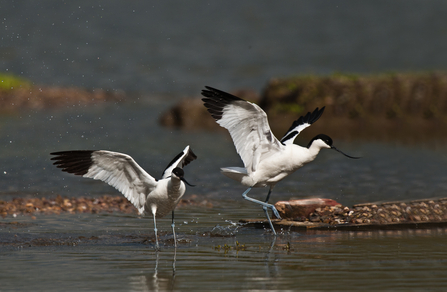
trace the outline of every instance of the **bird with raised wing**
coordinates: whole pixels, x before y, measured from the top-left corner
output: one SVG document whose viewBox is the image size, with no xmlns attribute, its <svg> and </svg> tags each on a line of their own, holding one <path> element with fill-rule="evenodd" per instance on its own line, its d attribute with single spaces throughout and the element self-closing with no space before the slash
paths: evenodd
<svg viewBox="0 0 447 292">
<path fill-rule="evenodd" d="M 121 153 L 103 150 L 81 150 L 54 152 L 50 154 L 56 156 L 50 159 L 55 160 L 54 165 L 66 172 L 103 181 L 120 191 L 138 210 L 140 214 L 148 213 L 152 214 L 154 223 L 154 229 L 156 241 L 156 248 L 159 249 L 158 237 L 156 223 L 156 218 L 162 218 L 170 212 L 172 212 L 172 228 L 175 246 L 177 246 L 174 218 L 174 210 L 176 206 L 185 192 L 185 183 L 191 186 L 185 179 L 183 168 L 185 166 L 197 158 L 188 145 L 184 150 L 175 157 L 168 165 L 162 175 L 161 179 L 157 180 L 147 173 L 144 169 L 139 166 L 131 156 Z"/>
<path fill-rule="evenodd" d="M 326 135 L 322 134 L 315 136 L 305 148 L 293 143 L 300 132 L 318 120 L 323 113 L 325 107 L 315 109 L 311 114 L 310 112 L 294 121 L 292 125 L 280 141 L 273 134 L 269 126 L 266 113 L 257 105 L 230 94 L 214 88 L 206 86 L 202 92 L 204 105 L 218 124 L 228 130 L 233 141 L 237 152 L 244 163 L 244 167 L 232 167 L 220 168 L 223 174 L 249 187 L 241 196 L 246 199 L 262 206 L 274 235 L 276 232 L 267 211 L 269 207 L 276 217 L 281 218 L 274 205 L 268 203 L 272 190 L 277 183 L 306 164 L 314 160 L 322 148 L 333 149 L 350 158 L 359 158 L 347 155 L 334 147 L 332 139 Z M 269 185 L 269 190 L 265 201 L 260 201 L 247 196 L 248 192 L 254 187 L 264 187 Z"/>
</svg>

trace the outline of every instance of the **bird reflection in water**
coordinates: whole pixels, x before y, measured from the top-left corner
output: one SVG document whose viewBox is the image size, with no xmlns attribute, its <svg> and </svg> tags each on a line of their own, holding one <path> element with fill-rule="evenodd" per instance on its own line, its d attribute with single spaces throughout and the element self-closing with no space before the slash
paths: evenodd
<svg viewBox="0 0 447 292">
<path fill-rule="evenodd" d="M 155 253 L 155 267 L 153 272 L 146 275 L 136 276 L 129 277 L 130 283 L 130 291 L 139 291 L 143 292 L 148 291 L 174 291 L 175 284 L 176 260 L 176 247 L 174 250 L 172 264 L 172 270 L 168 270 L 164 269 L 159 270 L 160 252 L 158 249 Z"/>
<path fill-rule="evenodd" d="M 277 237 L 275 235 L 272 240 L 270 247 L 267 253 L 266 254 L 265 261 L 266 273 L 266 277 L 269 278 L 276 278 L 279 274 L 278 267 L 275 254 L 273 251 L 276 244 Z"/>
</svg>

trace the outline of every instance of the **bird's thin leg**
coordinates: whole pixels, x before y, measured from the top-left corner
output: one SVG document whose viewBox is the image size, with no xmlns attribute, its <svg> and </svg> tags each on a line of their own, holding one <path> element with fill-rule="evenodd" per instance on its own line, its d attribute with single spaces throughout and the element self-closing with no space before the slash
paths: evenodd
<svg viewBox="0 0 447 292">
<path fill-rule="evenodd" d="M 156 212 L 153 212 L 154 228 L 155 235 L 156 241 L 156 249 L 159 250 L 159 246 L 158 237 L 156 223 Z"/>
<path fill-rule="evenodd" d="M 267 217 L 269 223 L 272 231 L 274 234 L 275 236 L 276 234 L 276 232 L 274 228 L 270 218 L 266 207 L 263 207 L 264 212 L 266 217 Z"/>
<path fill-rule="evenodd" d="M 252 198 L 247 196 L 247 193 L 253 188 L 251 187 L 250 187 L 242 194 L 243 198 L 250 201 L 261 205 L 264 207 L 272 209 L 272 211 L 277 218 L 280 219 L 282 218 L 280 216 L 274 205 L 270 204 L 266 203 L 268 202 L 263 202 Z"/>
<path fill-rule="evenodd" d="M 268 203 L 270 197 L 273 187 L 270 187 L 269 190 L 268 194 L 266 198 L 265 202 Z"/>
<path fill-rule="evenodd" d="M 271 228 L 274 234 L 276 235 L 276 232 L 274 228 L 268 213 L 268 210 L 266 206 L 263 206 L 263 208 L 265 215 L 267 218 L 269 222 Z M 272 187 L 270 187 L 268 194 L 266 198 L 265 203 L 268 203 L 269 199 L 272 189 Z M 274 208 L 276 209 L 275 206 Z"/>
<path fill-rule="evenodd" d="M 171 225 L 173 233 L 174 242 L 174 246 L 177 247 L 177 243 L 175 231 L 174 215 L 174 210 L 172 210 L 172 223 Z"/>
<path fill-rule="evenodd" d="M 268 214 L 267 208 L 271 208 L 273 210 L 272 211 L 277 218 L 281 218 L 278 212 L 274 206 L 274 205 L 251 198 L 247 196 L 247 193 L 253 188 L 251 187 L 250 187 L 242 194 L 243 198 L 252 202 L 262 205 L 263 207 L 264 212 L 269 222 L 271 228 L 274 234 L 276 235 L 276 232 L 274 228 L 270 218 Z M 269 193 L 267 199 L 268 199 L 270 195 L 271 190 L 270 188 Z"/>
<path fill-rule="evenodd" d="M 281 216 L 280 218 L 279 213 L 274 205 L 271 205 L 272 212 L 274 213 L 277 218 L 277 219 L 281 219 Z M 265 203 L 268 203 L 273 187 L 272 185 L 269 190 L 268 194 L 266 198 Z M 266 213 L 267 209 L 267 208 L 264 206 L 263 208 Z"/>
</svg>

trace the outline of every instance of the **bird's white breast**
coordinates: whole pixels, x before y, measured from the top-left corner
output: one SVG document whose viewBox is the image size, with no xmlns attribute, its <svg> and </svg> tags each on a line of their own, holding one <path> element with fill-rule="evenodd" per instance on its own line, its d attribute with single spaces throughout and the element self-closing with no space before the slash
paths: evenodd
<svg viewBox="0 0 447 292">
<path fill-rule="evenodd" d="M 308 148 L 303 147 L 293 144 L 283 147 L 283 151 L 278 152 L 264 159 L 260 162 L 256 172 L 251 174 L 253 181 L 257 182 L 258 186 L 275 184 L 283 179 L 287 176 L 303 166 L 307 163 L 313 161 L 317 155 L 310 152 Z"/>
<path fill-rule="evenodd" d="M 152 214 L 153 207 L 155 207 L 156 213 L 156 218 L 161 218 L 165 216 L 175 208 L 178 203 L 185 192 L 186 188 L 183 182 L 179 178 L 169 178 L 159 180 L 156 188 L 152 192 L 148 194 L 145 206 L 145 213 Z"/>
</svg>

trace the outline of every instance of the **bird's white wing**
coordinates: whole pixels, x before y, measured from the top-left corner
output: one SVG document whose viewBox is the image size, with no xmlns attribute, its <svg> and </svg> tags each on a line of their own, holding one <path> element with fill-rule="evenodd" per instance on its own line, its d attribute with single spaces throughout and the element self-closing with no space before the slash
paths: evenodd
<svg viewBox="0 0 447 292">
<path fill-rule="evenodd" d="M 182 168 L 194 160 L 198 158 L 197 157 L 193 152 L 189 145 L 187 146 L 186 146 L 184 150 L 175 157 L 168 165 L 164 171 L 162 175 L 162 179 L 166 178 L 172 175 L 171 174 L 171 173 L 174 168 L 178 167 Z"/>
<path fill-rule="evenodd" d="M 267 155 L 271 155 L 277 151 L 280 151 L 283 146 L 272 133 L 269 126 L 266 113 L 257 105 L 244 100 L 225 92 L 206 86 L 207 90 L 202 90 L 202 95 L 206 97 L 202 99 L 205 106 L 219 125 L 227 129 L 231 136 L 235 145 L 237 152 L 241 157 L 245 167 L 248 173 L 256 171 L 258 163 Z"/>
<path fill-rule="evenodd" d="M 320 118 L 324 111 L 325 107 L 323 107 L 320 109 L 316 108 L 312 113 L 309 112 L 304 116 L 299 117 L 296 121 L 294 121 L 292 125 L 281 140 L 281 143 L 285 145 L 293 144 L 294 140 L 301 131 L 308 127 L 315 122 Z"/>
<path fill-rule="evenodd" d="M 103 181 L 114 187 L 119 191 L 138 209 L 140 213 L 143 213 L 147 195 L 154 189 L 157 183 L 156 180 L 137 164 L 131 156 L 120 153 L 102 150 L 97 151 L 85 150 L 78 150 L 76 151 L 64 151 L 51 153 L 51 155 L 57 155 L 51 159 L 55 160 L 54 165 L 66 172 Z"/>
</svg>

